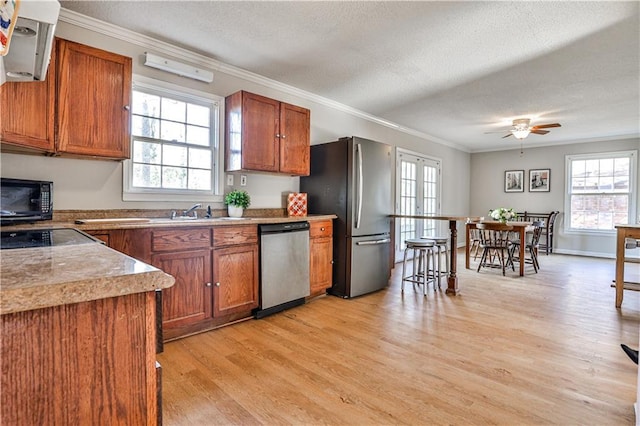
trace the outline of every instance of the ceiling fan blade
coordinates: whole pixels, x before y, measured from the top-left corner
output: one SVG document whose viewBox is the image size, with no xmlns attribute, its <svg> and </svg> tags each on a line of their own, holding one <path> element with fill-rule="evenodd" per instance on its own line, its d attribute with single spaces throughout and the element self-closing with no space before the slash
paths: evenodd
<svg viewBox="0 0 640 426">
<path fill-rule="evenodd" d="M 501 138 L 506 138 L 512 136 L 512 133 L 510 133 L 506 135 Z"/>
<path fill-rule="evenodd" d="M 551 131 L 545 130 L 536 130 L 532 129 L 531 132 L 532 133 L 543 135 L 544 135 L 550 132 Z"/>
<path fill-rule="evenodd" d="M 549 128 L 561 127 L 561 124 L 557 123 L 551 123 L 547 124 L 544 124 L 532 126 L 531 129 L 534 130 L 540 129 Z"/>
</svg>

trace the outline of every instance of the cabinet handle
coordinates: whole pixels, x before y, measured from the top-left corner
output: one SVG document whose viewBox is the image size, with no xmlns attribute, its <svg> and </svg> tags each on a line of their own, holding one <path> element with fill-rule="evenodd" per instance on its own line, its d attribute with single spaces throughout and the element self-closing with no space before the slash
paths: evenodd
<svg viewBox="0 0 640 426">
<path fill-rule="evenodd" d="M 206 287 L 211 287 L 212 285 L 209 281 L 207 284 L 206 282 Z"/>
<path fill-rule="evenodd" d="M 286 138 L 286 135 L 281 135 L 281 138 L 284 139 Z"/>
<path fill-rule="evenodd" d="M 280 134 L 276 134 L 276 137 L 279 138 L 282 136 Z"/>
<path fill-rule="evenodd" d="M 323 227 L 320 228 L 321 231 L 325 231 L 325 228 Z"/>
<path fill-rule="evenodd" d="M 126 105 L 122 108 L 127 111 L 131 110 L 130 109 L 130 106 L 128 105 Z"/>
<path fill-rule="evenodd" d="M 215 285 L 216 287 L 220 287 L 220 282 L 216 282 Z"/>
</svg>

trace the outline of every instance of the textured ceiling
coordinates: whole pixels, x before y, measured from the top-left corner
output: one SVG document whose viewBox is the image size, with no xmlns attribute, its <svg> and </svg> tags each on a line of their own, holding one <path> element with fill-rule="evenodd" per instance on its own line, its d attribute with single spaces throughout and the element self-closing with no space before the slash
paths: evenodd
<svg viewBox="0 0 640 426">
<path fill-rule="evenodd" d="M 640 136 L 640 2 L 500 1 L 434 2 L 306 1 L 302 2 L 230 1 L 60 1 L 64 8 L 135 31 L 346 105 L 407 128 L 474 151 L 520 147 L 514 138 L 501 139 L 502 133 L 484 133 L 509 126 L 513 118 L 530 117 L 534 124 L 559 122 L 563 125 L 545 136 L 531 135 L 524 141 L 528 146 Z"/>
</svg>

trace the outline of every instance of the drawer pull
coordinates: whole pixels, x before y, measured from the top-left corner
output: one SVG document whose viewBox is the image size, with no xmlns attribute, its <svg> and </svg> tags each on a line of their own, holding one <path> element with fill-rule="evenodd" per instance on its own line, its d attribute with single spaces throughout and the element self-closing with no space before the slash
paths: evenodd
<svg viewBox="0 0 640 426">
<path fill-rule="evenodd" d="M 320 229 L 321 231 L 325 231 L 325 227 L 321 227 Z"/>
<path fill-rule="evenodd" d="M 212 285 L 209 281 L 207 284 L 206 282 L 206 287 L 211 287 Z"/>
<path fill-rule="evenodd" d="M 215 285 L 216 287 L 220 287 L 220 282 L 216 282 Z"/>
</svg>

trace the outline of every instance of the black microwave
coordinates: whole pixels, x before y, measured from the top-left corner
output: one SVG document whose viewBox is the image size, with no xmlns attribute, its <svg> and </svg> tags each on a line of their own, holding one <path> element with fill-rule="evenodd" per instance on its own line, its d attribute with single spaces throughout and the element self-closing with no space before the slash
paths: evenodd
<svg viewBox="0 0 640 426">
<path fill-rule="evenodd" d="M 0 178 L 0 186 L 0 225 L 6 225 L 25 222 L 31 222 L 47 220 L 51 220 L 53 213 L 53 204 L 52 193 L 53 183 L 48 181 L 40 181 L 6 178 Z"/>
</svg>

